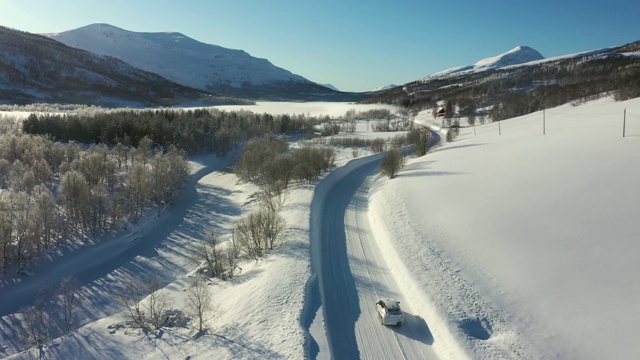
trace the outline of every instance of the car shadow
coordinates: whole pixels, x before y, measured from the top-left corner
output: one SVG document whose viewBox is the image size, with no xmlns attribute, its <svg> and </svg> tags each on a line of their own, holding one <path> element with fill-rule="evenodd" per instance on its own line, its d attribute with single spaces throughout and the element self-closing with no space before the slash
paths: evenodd
<svg viewBox="0 0 640 360">
<path fill-rule="evenodd" d="M 425 320 L 419 316 L 404 312 L 405 319 L 404 324 L 394 327 L 389 327 L 399 334 L 407 337 L 413 340 L 421 342 L 428 345 L 432 345 L 434 341 L 433 336 Z"/>
</svg>

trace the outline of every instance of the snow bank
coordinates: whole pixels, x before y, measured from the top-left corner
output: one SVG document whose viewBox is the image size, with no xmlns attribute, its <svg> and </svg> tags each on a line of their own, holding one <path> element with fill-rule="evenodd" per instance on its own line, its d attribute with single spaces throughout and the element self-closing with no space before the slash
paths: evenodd
<svg viewBox="0 0 640 360">
<path fill-rule="evenodd" d="M 639 358 L 640 352 L 635 337 L 640 319 L 637 304 L 640 292 L 636 277 L 640 270 L 637 254 L 640 246 L 636 240 L 640 229 L 637 219 L 640 201 L 637 185 L 640 174 L 640 99 L 617 103 L 609 98 L 581 106 L 566 106 L 546 111 L 546 135 L 542 135 L 543 116 L 541 112 L 501 122 L 502 136 L 495 123 L 477 127 L 475 137 L 471 128 L 462 129 L 459 140 L 444 146 L 424 157 L 412 160 L 395 180 L 381 179 L 371 201 L 371 218 L 379 223 L 380 231 L 397 252 L 397 258 L 391 259 L 416 295 L 436 305 L 438 313 L 424 315 L 429 326 L 434 325 L 434 347 L 438 346 L 438 330 L 449 329 L 473 358 Z M 627 108 L 626 137 L 622 137 L 623 111 Z M 439 338 L 449 346 L 446 335 Z M 444 355 L 455 355 L 454 349 Z"/>
</svg>

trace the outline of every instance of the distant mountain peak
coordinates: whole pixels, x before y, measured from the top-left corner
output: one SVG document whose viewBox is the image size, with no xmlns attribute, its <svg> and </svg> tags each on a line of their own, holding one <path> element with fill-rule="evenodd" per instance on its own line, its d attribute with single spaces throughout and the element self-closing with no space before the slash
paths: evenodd
<svg viewBox="0 0 640 360">
<path fill-rule="evenodd" d="M 377 91 L 381 91 L 391 89 L 396 87 L 399 85 L 393 84 L 388 84 L 390 85 L 380 86 L 375 88 L 370 91 L 376 92 Z"/>
<path fill-rule="evenodd" d="M 502 54 L 481 60 L 475 63 L 474 67 L 488 67 L 495 68 L 526 63 L 532 61 L 545 59 L 539 52 L 532 48 L 527 46 L 518 46 Z"/>
<path fill-rule="evenodd" d="M 504 53 L 498 55 L 480 60 L 473 65 L 453 68 L 431 74 L 421 80 L 423 81 L 468 73 L 478 72 L 510 66 L 524 64 L 532 61 L 536 61 L 545 59 L 540 53 L 531 47 L 520 45 Z"/>
</svg>

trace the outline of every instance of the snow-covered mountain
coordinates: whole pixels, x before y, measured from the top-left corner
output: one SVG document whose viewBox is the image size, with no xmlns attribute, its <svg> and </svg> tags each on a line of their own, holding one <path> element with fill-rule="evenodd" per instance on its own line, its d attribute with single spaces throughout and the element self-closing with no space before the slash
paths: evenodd
<svg viewBox="0 0 640 360">
<path fill-rule="evenodd" d="M 399 85 L 393 84 L 388 84 L 390 85 L 380 86 L 373 89 L 372 90 L 373 92 L 386 90 L 394 88 L 398 86 Z"/>
<path fill-rule="evenodd" d="M 22 104 L 38 102 L 91 104 L 107 106 L 145 106 L 172 105 L 190 103 L 219 103 L 224 100 L 214 97 L 208 93 L 178 84 L 158 75 L 132 66 L 116 58 L 98 55 L 79 49 L 72 48 L 49 38 L 0 26 L 0 103 L 15 104 Z"/>
<path fill-rule="evenodd" d="M 321 85 L 328 88 L 333 90 L 340 91 L 338 88 L 333 85 L 329 83 L 324 83 L 326 84 L 319 84 Z"/>
<path fill-rule="evenodd" d="M 534 49 L 527 46 L 518 46 L 513 49 L 499 55 L 483 59 L 477 62 L 473 65 L 452 68 L 429 75 L 421 79 L 422 81 L 447 77 L 453 75 L 458 75 L 495 69 L 513 65 L 518 65 L 526 63 L 545 59 L 539 52 Z"/>
<path fill-rule="evenodd" d="M 336 92 L 272 64 L 266 59 L 256 58 L 241 50 L 235 50 L 203 43 L 176 32 L 145 33 L 128 31 L 108 24 L 93 24 L 73 30 L 46 35 L 69 46 L 79 48 L 96 54 L 112 56 L 144 70 L 156 73 L 168 79 L 187 86 L 229 96 L 256 98 L 264 97 L 275 98 L 294 98 L 299 95 L 322 94 L 331 94 Z"/>
</svg>

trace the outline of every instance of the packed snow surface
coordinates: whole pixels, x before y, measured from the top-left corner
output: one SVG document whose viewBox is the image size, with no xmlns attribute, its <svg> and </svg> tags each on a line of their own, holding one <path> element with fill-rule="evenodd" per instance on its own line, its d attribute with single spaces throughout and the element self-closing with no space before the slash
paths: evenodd
<svg viewBox="0 0 640 360">
<path fill-rule="evenodd" d="M 210 227 L 228 237 L 231 222 L 256 207 L 256 186 L 238 183 L 234 175 L 223 171 L 227 161 L 197 160 L 185 197 L 173 210 L 129 233 L 115 245 L 139 241 L 143 250 L 94 273 L 86 265 L 97 258 L 67 260 L 36 268 L 29 286 L 38 286 L 38 276 L 50 271 L 72 273 L 75 266 L 84 273 L 83 292 L 90 298 L 81 311 L 88 318 L 80 329 L 39 349 L 12 355 L 16 358 L 177 358 L 206 359 L 304 358 L 308 354 L 319 359 L 328 359 L 332 350 L 340 348 L 322 325 L 344 321 L 323 304 L 314 304 L 313 284 L 319 282 L 327 262 L 309 255 L 324 244 L 310 241 L 314 190 L 333 178 L 359 176 L 352 199 L 339 199 L 345 212 L 345 244 L 335 247 L 350 265 L 344 269 L 348 294 L 357 294 L 355 310 L 346 312 L 354 328 L 344 329 L 357 343 L 344 346 L 363 357 L 380 355 L 367 346 L 382 333 L 389 337 L 375 344 L 382 346 L 394 338 L 408 346 L 400 349 L 430 348 L 441 358 L 527 358 L 640 359 L 640 347 L 635 339 L 640 318 L 638 272 L 640 194 L 637 190 L 640 172 L 640 99 L 618 102 L 604 99 L 578 106 L 568 105 L 500 122 L 462 128 L 457 141 L 444 144 L 423 157 L 411 159 L 394 180 L 371 173 L 361 173 L 350 149 L 339 151 L 338 169 L 319 183 L 295 187 L 287 195 L 282 212 L 290 226 L 287 243 L 259 261 L 242 261 L 242 272 L 231 281 L 213 280 L 209 286 L 218 307 L 205 335 L 196 337 L 191 325 L 149 334 L 107 328 L 124 320 L 120 309 L 109 300 L 109 289 L 140 271 L 157 273 L 168 280 L 165 289 L 175 300 L 175 308 L 182 308 L 183 291 L 195 266 L 189 259 L 194 242 L 202 238 Z M 359 287 L 367 280 L 385 296 L 397 297 L 415 324 L 404 328 L 384 328 L 373 320 L 376 309 L 368 304 L 370 287 Z M 0 358 L 14 354 L 19 347 L 5 301 L 0 302 Z M 415 120 L 439 128 L 427 110 Z M 427 327 L 431 336 L 414 334 L 412 329 Z M 371 136 L 362 122 L 356 134 Z M 621 137 L 626 108 L 626 137 Z M 358 252 L 353 241 L 365 241 Z M 34 298 L 23 297 L 24 305 Z"/>
<path fill-rule="evenodd" d="M 640 265 L 637 261 L 640 205 L 640 192 L 636 189 L 640 176 L 640 99 L 617 103 L 608 98 L 580 106 L 567 105 L 509 120 L 477 127 L 475 137 L 472 129 L 465 128 L 456 142 L 446 145 L 423 158 L 412 160 L 398 178 L 387 182 L 371 200 L 372 216 L 378 216 L 399 254 L 398 258 L 407 268 L 408 278 L 433 299 L 440 311 L 444 310 L 452 324 L 463 324 L 466 319 L 478 318 L 489 336 L 485 343 L 510 343 L 514 333 L 520 337 L 523 353 L 535 358 L 638 358 L 637 325 L 640 320 L 640 288 L 637 281 Z M 622 137 L 626 110 L 626 137 Z M 423 114 L 423 121 L 430 121 L 431 115 Z M 457 277 L 462 280 L 451 285 L 450 280 Z M 472 343 L 483 343 L 471 335 Z"/>
</svg>

